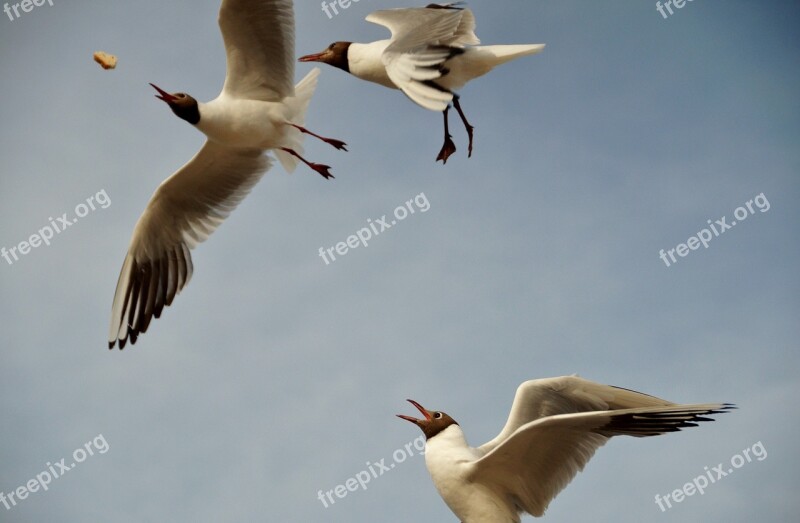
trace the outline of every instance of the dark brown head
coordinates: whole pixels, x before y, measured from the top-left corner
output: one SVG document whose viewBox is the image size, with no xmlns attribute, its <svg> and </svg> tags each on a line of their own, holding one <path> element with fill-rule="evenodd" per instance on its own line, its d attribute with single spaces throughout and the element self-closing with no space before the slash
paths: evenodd
<svg viewBox="0 0 800 523">
<path fill-rule="evenodd" d="M 198 102 L 192 97 L 185 93 L 168 93 L 152 83 L 149 84 L 160 93 L 156 97 L 169 105 L 175 115 L 195 126 L 200 120 L 200 116 Z"/>
<path fill-rule="evenodd" d="M 299 58 L 299 62 L 323 62 L 341 69 L 347 72 L 350 72 L 348 57 L 349 48 L 352 42 L 335 42 L 323 51 L 319 53 L 303 56 Z"/>
<path fill-rule="evenodd" d="M 452 425 L 458 425 L 458 423 L 447 414 L 443 412 L 436 411 L 432 412 L 425 409 L 419 403 L 409 399 L 408 401 L 418 409 L 426 419 L 417 419 L 410 416 L 400 415 L 396 416 L 416 424 L 423 432 L 427 439 L 431 439 L 445 429 Z"/>
</svg>

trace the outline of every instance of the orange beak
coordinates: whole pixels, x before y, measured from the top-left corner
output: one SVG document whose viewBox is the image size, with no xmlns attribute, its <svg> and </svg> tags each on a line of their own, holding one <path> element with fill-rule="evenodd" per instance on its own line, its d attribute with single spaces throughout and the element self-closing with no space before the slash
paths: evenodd
<svg viewBox="0 0 800 523">
<path fill-rule="evenodd" d="M 413 405 L 424 415 L 425 419 L 417 419 L 410 416 L 402 415 L 396 415 L 400 418 L 406 420 L 415 424 L 419 426 L 428 422 L 432 421 L 432 414 L 423 407 L 418 403 L 413 400 L 410 399 L 406 400 Z"/>
<path fill-rule="evenodd" d="M 154 96 L 159 99 L 167 103 L 174 102 L 177 98 L 163 90 L 154 84 L 150 83 L 151 86 L 158 91 L 159 94 Z"/>
<path fill-rule="evenodd" d="M 324 51 L 319 53 L 306 55 L 299 58 L 298 61 L 301 62 L 317 62 L 322 61 L 327 51 Z"/>
</svg>

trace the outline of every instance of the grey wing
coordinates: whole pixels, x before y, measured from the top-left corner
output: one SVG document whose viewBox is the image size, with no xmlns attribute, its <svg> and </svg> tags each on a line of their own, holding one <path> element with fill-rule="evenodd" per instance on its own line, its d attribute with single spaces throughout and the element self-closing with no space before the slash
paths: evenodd
<svg viewBox="0 0 800 523">
<path fill-rule="evenodd" d="M 512 498 L 518 507 L 535 516 L 542 516 L 550 502 L 585 466 L 597 450 L 611 437 L 621 435 L 640 437 L 654 436 L 695 426 L 701 421 L 714 421 L 704 416 L 725 412 L 733 406 L 723 404 L 704 404 L 700 405 L 674 405 L 637 408 L 609 411 L 583 412 L 546 417 L 521 426 L 512 435 L 470 466 L 468 476 L 471 480 L 488 483 Z"/>
<path fill-rule="evenodd" d="M 266 101 L 279 101 L 294 93 L 294 64 L 295 26 L 292 0 L 223 0 L 219 14 L 219 24 L 224 40 L 227 58 L 227 72 L 223 93 L 236 98 Z"/>
<path fill-rule="evenodd" d="M 456 9 L 405 8 L 375 11 L 367 16 L 365 20 L 387 27 L 392 34 L 391 46 L 396 50 L 405 50 L 414 49 L 422 45 L 462 46 L 480 43 L 474 32 L 475 24 L 475 17 L 469 9 Z"/>
<path fill-rule="evenodd" d="M 470 9 L 463 9 L 461 18 L 459 24 L 450 40 L 446 42 L 449 45 L 462 47 L 469 45 L 480 45 L 480 40 L 475 33 L 476 23 L 474 15 Z"/>
<path fill-rule="evenodd" d="M 435 111 L 443 111 L 452 100 L 454 94 L 437 86 L 433 81 L 445 75 L 445 61 L 463 52 L 463 46 L 478 41 L 474 33 L 474 17 L 469 10 L 450 8 L 409 8 L 377 11 L 370 14 L 366 20 L 386 27 L 392 32 L 392 39 L 383 54 L 382 59 L 389 77 L 408 97 L 424 108 Z"/>
<path fill-rule="evenodd" d="M 128 339 L 134 344 L 138 336 L 146 331 L 152 318 L 159 317 L 164 307 L 170 305 L 175 297 L 189 281 L 193 271 L 190 249 L 207 238 L 233 210 L 269 168 L 270 160 L 259 149 L 231 149 L 207 141 L 199 152 L 185 165 L 158 187 L 136 225 L 119 278 L 113 302 L 109 336 L 109 349 L 117 343 L 123 349 Z"/>
<path fill-rule="evenodd" d="M 667 400 L 630 390 L 598 383 L 575 376 L 558 377 L 526 381 L 518 387 L 506 424 L 497 437 L 478 448 L 483 452 L 489 452 L 509 437 L 520 427 L 533 421 L 549 416 L 579 412 L 612 410 L 629 408 L 672 405 Z"/>
</svg>

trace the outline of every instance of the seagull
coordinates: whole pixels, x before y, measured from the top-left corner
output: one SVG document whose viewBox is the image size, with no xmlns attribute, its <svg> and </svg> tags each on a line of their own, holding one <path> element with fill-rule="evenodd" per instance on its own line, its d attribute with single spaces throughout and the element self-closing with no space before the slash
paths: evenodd
<svg viewBox="0 0 800 523">
<path fill-rule="evenodd" d="M 190 250 L 209 236 L 236 207 L 273 163 L 264 153 L 271 149 L 286 171 L 292 173 L 299 160 L 327 179 L 332 177 L 329 166 L 310 162 L 303 157 L 302 136 L 309 134 L 341 150 L 347 150 L 344 142 L 315 134 L 303 127 L 306 111 L 317 84 L 319 69 L 315 68 L 294 86 L 294 16 L 292 0 L 222 0 L 219 21 L 227 57 L 227 74 L 220 96 L 202 104 L 186 93 L 169 93 L 153 84 L 158 98 L 166 103 L 174 113 L 206 135 L 207 140 L 196 155 L 157 188 L 135 227 L 119 278 L 113 302 L 109 338 L 109 349 L 118 344 L 122 350 L 129 339 L 132 345 L 137 338 L 187 284 L 193 272 Z"/>
<path fill-rule="evenodd" d="M 736 406 L 725 403 L 681 405 L 631 390 L 600 384 L 574 375 L 526 381 L 519 386 L 506 425 L 497 437 L 477 448 L 469 447 L 459 424 L 445 412 L 427 410 L 414 400 L 408 400 L 423 414 L 424 420 L 402 415 L 397 416 L 418 425 L 426 437 L 425 462 L 436 488 L 450 509 L 464 523 L 519 523 L 522 512 L 541 517 L 551 500 L 581 471 L 597 449 L 611 437 L 621 435 L 648 437 L 697 426 L 697 422 L 714 420 L 705 416 L 723 413 Z"/>
<path fill-rule="evenodd" d="M 462 2 L 441 5 L 433 3 L 425 7 L 382 10 L 369 14 L 365 20 L 384 26 L 390 30 L 392 38 L 365 44 L 342 41 L 334 42 L 322 52 L 301 57 L 300 62 L 323 62 L 343 70 L 359 78 L 401 91 L 423 108 L 444 113 L 444 144 L 436 159 L 444 163 L 457 150 L 449 132 L 448 114 L 451 102 L 461 118 L 469 137 L 469 158 L 472 154 L 474 127 L 468 122 L 460 103 L 460 97 L 455 92 L 468 82 L 486 74 L 497 66 L 517 58 L 538 53 L 544 48 L 545 44 L 477 46 L 481 42 L 474 33 L 476 19 L 470 9 L 458 7 Z"/>
</svg>

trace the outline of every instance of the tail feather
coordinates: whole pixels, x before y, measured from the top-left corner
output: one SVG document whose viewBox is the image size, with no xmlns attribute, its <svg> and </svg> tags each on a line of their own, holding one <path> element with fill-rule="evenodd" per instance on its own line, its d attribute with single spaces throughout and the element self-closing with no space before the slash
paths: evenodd
<svg viewBox="0 0 800 523">
<path fill-rule="evenodd" d="M 546 44 L 530 44 L 528 45 L 495 45 L 468 47 L 464 53 L 453 58 L 447 62 L 446 67 L 449 72 L 435 82 L 439 85 L 450 90 L 458 90 L 471 80 L 478 78 L 488 73 L 496 67 L 520 57 L 540 53 L 544 48 Z"/>
<path fill-rule="evenodd" d="M 526 44 L 522 45 L 501 45 L 479 46 L 478 49 L 491 53 L 496 59 L 495 65 L 500 65 L 520 57 L 540 53 L 544 48 L 546 44 Z"/>
<path fill-rule="evenodd" d="M 295 87 L 295 93 L 293 97 L 287 99 L 286 102 L 294 114 L 292 122 L 299 125 L 305 124 L 305 114 L 307 110 L 318 83 L 318 78 L 320 74 L 320 69 L 315 66 Z"/>
<path fill-rule="evenodd" d="M 294 95 L 285 99 L 284 102 L 288 108 L 288 120 L 292 123 L 303 126 L 305 122 L 305 116 L 311 100 L 317 86 L 320 69 L 315 67 L 301 80 L 296 84 Z M 303 134 L 292 127 L 287 136 L 287 140 L 284 146 L 294 150 L 299 154 L 303 154 Z M 287 172 L 292 173 L 296 167 L 299 160 L 293 156 L 281 150 L 274 150 L 275 155 Z"/>
</svg>

